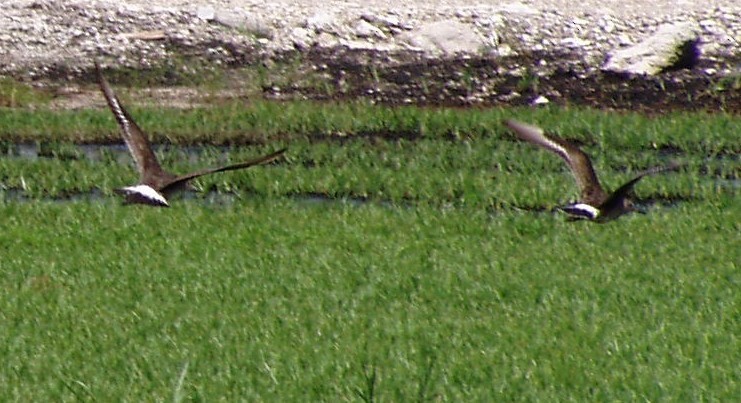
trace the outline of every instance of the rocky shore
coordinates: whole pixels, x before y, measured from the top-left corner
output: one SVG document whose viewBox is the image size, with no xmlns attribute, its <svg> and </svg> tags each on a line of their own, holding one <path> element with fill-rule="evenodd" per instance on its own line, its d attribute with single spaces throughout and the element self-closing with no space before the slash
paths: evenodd
<svg viewBox="0 0 741 403">
<path fill-rule="evenodd" d="M 202 58 L 216 64 L 236 65 L 279 60 L 298 54 L 315 68 L 346 70 L 371 63 L 410 75 L 436 69 L 442 63 L 465 70 L 469 87 L 465 94 L 453 94 L 460 103 L 501 102 L 518 98 L 517 91 L 493 91 L 487 77 L 534 77 L 543 83 L 566 73 L 572 79 L 604 78 L 606 66 L 619 52 L 644 41 L 665 27 L 685 32 L 678 33 L 692 38 L 697 56 L 688 70 L 676 76 L 685 82 L 690 78 L 707 83 L 741 75 L 741 4 L 734 0 L 697 1 L 584 1 L 576 3 L 566 0 L 481 2 L 466 0 L 438 1 L 332 1 L 328 2 L 243 0 L 162 0 L 117 2 L 105 0 L 7 0 L 0 7 L 0 74 L 31 80 L 53 77 L 81 75 L 90 70 L 93 56 L 120 67 L 146 68 L 176 55 Z M 550 95 L 546 89 L 520 101 L 531 103 L 565 96 L 555 81 Z M 341 73 L 329 71 L 339 81 Z"/>
</svg>

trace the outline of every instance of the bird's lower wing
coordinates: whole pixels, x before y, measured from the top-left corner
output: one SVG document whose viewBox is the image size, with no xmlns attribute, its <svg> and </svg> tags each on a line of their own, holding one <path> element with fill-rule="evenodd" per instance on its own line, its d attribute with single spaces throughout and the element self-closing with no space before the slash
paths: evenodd
<svg viewBox="0 0 741 403">
<path fill-rule="evenodd" d="M 645 177 L 665 172 L 678 170 L 682 165 L 677 163 L 673 163 L 666 166 L 659 166 L 650 168 L 642 172 L 632 179 L 621 186 L 611 194 L 609 198 L 602 205 L 607 205 L 627 196 L 632 190 L 635 184 Z"/>
<path fill-rule="evenodd" d="M 216 168 L 209 168 L 176 177 L 173 181 L 166 185 L 162 190 L 166 192 L 167 189 L 196 178 L 202 176 L 214 173 L 248 168 L 254 166 L 267 163 L 272 161 L 283 155 L 288 148 L 284 148 L 280 150 L 265 156 L 260 157 L 247 161 L 239 163 Z"/>
</svg>

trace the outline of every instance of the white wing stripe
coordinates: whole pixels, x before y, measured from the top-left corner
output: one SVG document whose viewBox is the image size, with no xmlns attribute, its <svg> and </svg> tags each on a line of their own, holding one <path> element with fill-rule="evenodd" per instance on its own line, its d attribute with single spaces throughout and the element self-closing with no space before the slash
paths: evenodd
<svg viewBox="0 0 741 403">
<path fill-rule="evenodd" d="M 588 217 L 591 219 L 596 219 L 600 214 L 600 210 L 588 204 L 582 203 L 575 203 L 564 207 L 561 209 L 570 214 L 584 217 Z"/>
<path fill-rule="evenodd" d="M 154 204 L 169 206 L 167 201 L 162 194 L 158 192 L 150 186 L 146 185 L 138 185 L 134 186 L 128 186 L 121 189 L 128 194 L 135 194 L 140 196 L 150 201 Z"/>
</svg>

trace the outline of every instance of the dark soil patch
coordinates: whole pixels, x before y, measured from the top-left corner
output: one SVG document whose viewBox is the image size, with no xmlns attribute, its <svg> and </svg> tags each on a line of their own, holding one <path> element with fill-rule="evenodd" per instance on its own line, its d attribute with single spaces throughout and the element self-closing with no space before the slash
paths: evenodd
<svg viewBox="0 0 741 403">
<path fill-rule="evenodd" d="M 304 55 L 303 62 L 316 67 L 326 79 L 318 89 L 315 80 L 304 86 L 300 82 L 274 92 L 273 86 L 266 85 L 263 90 L 270 96 L 283 99 L 299 96 L 311 99 L 340 101 L 350 99 L 368 99 L 374 102 L 391 105 L 410 104 L 425 106 L 459 107 L 476 105 L 485 106 L 517 106 L 530 105 L 537 96 L 545 96 L 550 102 L 561 105 L 637 111 L 653 114 L 682 110 L 741 113 L 741 78 L 710 76 L 704 70 L 715 66 L 701 60 L 694 68 L 667 72 L 653 77 L 627 76 L 600 71 L 580 62 L 577 55 L 536 53 L 514 57 L 496 58 L 485 57 L 444 59 L 428 59 L 413 53 L 390 55 L 385 53 L 315 50 Z M 730 65 L 741 64 L 741 57 L 737 60 L 729 61 Z"/>
<path fill-rule="evenodd" d="M 675 111 L 702 111 L 741 114 L 741 71 L 731 76 L 709 75 L 708 70 L 724 71 L 731 66 L 741 66 L 741 54 L 721 61 L 700 58 L 691 68 L 668 71 L 656 76 L 627 76 L 605 72 L 583 60 L 578 53 L 563 52 L 557 53 L 536 52 L 509 57 L 480 57 L 428 58 L 417 52 L 388 53 L 365 50 L 331 49 L 313 49 L 303 52 L 294 51 L 271 57 L 261 55 L 254 48 L 230 49 L 228 56 L 218 64 L 208 58 L 193 56 L 193 50 L 175 60 L 166 60 L 147 71 L 105 71 L 117 85 L 197 87 L 206 83 L 223 81 L 233 90 L 249 86 L 238 74 L 229 75 L 231 69 L 252 69 L 267 77 L 257 85 L 267 98 L 280 100 L 303 99 L 338 101 L 363 99 L 382 104 L 456 107 L 527 106 L 540 96 L 546 97 L 551 104 L 623 111 L 635 111 L 652 115 Z M 84 71 L 72 70 L 63 65 L 48 66 L 45 79 L 65 85 L 71 80 L 95 85 L 96 78 L 92 68 Z M 187 74 L 178 69 L 178 63 L 199 67 Z M 226 66 L 227 71 L 220 71 L 217 66 Z"/>
</svg>

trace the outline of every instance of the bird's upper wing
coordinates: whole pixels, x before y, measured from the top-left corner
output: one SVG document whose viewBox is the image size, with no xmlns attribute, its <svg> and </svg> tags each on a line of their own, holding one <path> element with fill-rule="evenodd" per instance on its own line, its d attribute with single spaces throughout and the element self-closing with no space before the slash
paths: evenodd
<svg viewBox="0 0 741 403">
<path fill-rule="evenodd" d="M 95 66 L 100 87 L 106 99 L 108 105 L 118 123 L 121 130 L 122 136 L 135 162 L 142 181 L 144 181 L 146 175 L 164 173 L 157 159 L 145 134 L 139 127 L 121 103 L 107 81 L 103 76 L 101 69 L 96 60 Z"/>
<path fill-rule="evenodd" d="M 606 195 L 598 179 L 588 156 L 576 146 L 564 140 L 552 135 L 547 136 L 543 130 L 539 127 L 514 120 L 506 120 L 505 125 L 510 129 L 516 133 L 519 138 L 544 148 L 560 156 L 568 165 L 581 191 L 581 196 L 583 201 L 591 204 L 600 199 L 604 199 Z"/>
</svg>

